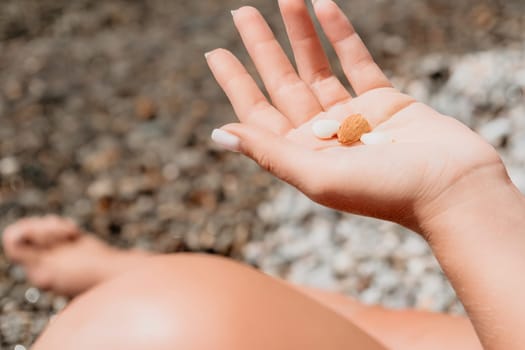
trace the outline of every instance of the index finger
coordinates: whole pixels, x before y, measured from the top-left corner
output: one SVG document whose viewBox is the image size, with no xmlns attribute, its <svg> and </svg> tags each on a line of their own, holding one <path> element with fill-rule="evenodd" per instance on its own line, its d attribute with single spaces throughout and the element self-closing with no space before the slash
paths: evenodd
<svg viewBox="0 0 525 350">
<path fill-rule="evenodd" d="M 246 70 L 240 61 L 229 51 L 222 49 L 218 49 L 206 54 L 208 64 L 215 78 L 228 97 L 240 121 L 258 126 L 278 134 L 283 134 L 293 127 L 288 119 L 284 116 L 270 104 L 253 79 Z"/>
<path fill-rule="evenodd" d="M 351 95 L 334 75 L 332 71 L 327 57 L 324 51 L 312 21 L 304 0 L 279 0 L 279 4 L 288 35 L 293 51 L 300 77 L 311 86 L 310 87 L 325 110 L 339 103 L 345 102 L 351 99 Z"/>
</svg>

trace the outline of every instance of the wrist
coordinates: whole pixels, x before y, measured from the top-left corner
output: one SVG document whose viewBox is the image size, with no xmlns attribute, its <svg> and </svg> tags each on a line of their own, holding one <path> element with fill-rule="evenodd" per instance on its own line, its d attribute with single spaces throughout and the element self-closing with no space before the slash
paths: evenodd
<svg viewBox="0 0 525 350">
<path fill-rule="evenodd" d="M 509 273 L 518 273 L 525 269 L 524 249 L 525 245 L 525 198 L 510 181 L 504 170 L 502 176 L 494 176 L 495 172 L 501 174 L 501 169 L 487 169 L 462 179 L 427 210 L 434 210 L 433 215 L 427 215 L 421 226 L 421 231 L 429 243 L 442 268 L 455 289 L 486 348 L 502 349 L 515 348 L 517 344 L 523 344 L 525 337 L 517 325 L 525 312 L 525 304 L 519 301 L 525 285 L 521 279 L 512 277 Z"/>
<path fill-rule="evenodd" d="M 435 199 L 427 204 L 420 207 L 416 214 L 418 221 L 418 230 L 429 243 L 450 239 L 449 235 L 464 234 L 469 231 L 479 231 L 487 220 L 494 224 L 498 221 L 505 222 L 525 222 L 525 198 L 510 180 L 502 163 L 496 163 L 476 170 L 462 177 Z"/>
</svg>

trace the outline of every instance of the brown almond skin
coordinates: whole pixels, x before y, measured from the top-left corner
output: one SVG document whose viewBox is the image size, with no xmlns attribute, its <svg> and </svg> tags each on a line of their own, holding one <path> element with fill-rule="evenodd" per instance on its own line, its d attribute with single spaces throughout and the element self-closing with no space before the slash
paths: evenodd
<svg viewBox="0 0 525 350">
<path fill-rule="evenodd" d="M 370 125 L 366 119 L 360 114 L 355 114 L 348 117 L 342 122 L 337 134 L 338 140 L 341 144 L 346 145 L 350 145 L 360 140 L 360 138 L 364 133 L 368 133 L 372 130 Z"/>
</svg>

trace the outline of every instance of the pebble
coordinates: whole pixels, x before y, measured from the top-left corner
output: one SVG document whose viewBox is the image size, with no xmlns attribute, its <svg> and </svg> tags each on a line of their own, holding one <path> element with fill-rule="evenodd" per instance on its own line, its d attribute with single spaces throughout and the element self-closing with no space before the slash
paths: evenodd
<svg viewBox="0 0 525 350">
<path fill-rule="evenodd" d="M 113 144 L 114 143 L 110 141 L 109 143 L 103 146 L 99 149 L 92 151 L 86 154 L 81 160 L 82 165 L 90 172 L 95 174 L 100 173 L 109 169 L 113 166 L 117 164 L 120 158 L 120 150 L 118 146 Z"/>
<path fill-rule="evenodd" d="M 64 297 L 60 296 L 56 296 L 53 300 L 52 305 L 53 311 L 58 313 L 66 307 L 68 300 Z"/>
<path fill-rule="evenodd" d="M 25 297 L 28 302 L 32 304 L 34 304 L 39 300 L 40 296 L 40 292 L 37 288 L 31 287 L 27 289 L 25 293 Z"/>
<path fill-rule="evenodd" d="M 172 163 L 168 163 L 170 164 L 165 165 L 162 170 L 162 174 L 166 180 L 171 181 L 175 181 L 180 174 L 180 172 L 179 168 L 176 164 Z"/>
<path fill-rule="evenodd" d="M 22 282 L 26 279 L 26 275 L 24 269 L 19 265 L 15 265 L 8 271 L 9 273 L 9 277 L 13 280 L 17 282 Z"/>
<path fill-rule="evenodd" d="M 150 120 L 156 117 L 157 112 L 157 108 L 154 101 L 149 97 L 145 96 L 141 96 L 136 99 L 135 104 L 135 112 L 138 117 L 143 120 Z"/>
<path fill-rule="evenodd" d="M 332 263 L 332 267 L 334 272 L 337 277 L 342 277 L 347 275 L 351 270 L 353 266 L 353 261 L 349 253 L 344 250 L 339 251 L 341 252 L 336 253 L 336 254 L 333 259 Z"/>
<path fill-rule="evenodd" d="M 518 166 L 512 165 L 507 167 L 508 174 L 515 186 L 519 189 L 521 193 L 525 194 L 525 167 L 523 166 Z"/>
<path fill-rule="evenodd" d="M 23 87 L 22 83 L 18 80 L 14 78 L 10 78 L 12 79 L 7 79 L 7 80 L 4 87 L 4 92 L 6 96 L 9 100 L 16 100 L 21 98 L 23 94 Z"/>
<path fill-rule="evenodd" d="M 32 335 L 39 335 L 45 328 L 48 325 L 49 321 L 48 317 L 44 314 L 43 313 L 39 313 L 36 317 L 32 319 L 31 331 Z"/>
<path fill-rule="evenodd" d="M 16 343 L 23 339 L 27 338 L 29 331 L 29 326 L 31 322 L 27 312 L 16 311 L 5 315 L 0 315 L 0 333 L 4 341 L 11 343 Z"/>
<path fill-rule="evenodd" d="M 0 159 L 0 174 L 4 176 L 11 176 L 16 174 L 20 170 L 20 166 L 16 158 L 14 157 L 7 157 Z"/>
<path fill-rule="evenodd" d="M 370 287 L 362 292 L 359 296 L 360 301 L 366 304 L 367 304 L 371 305 L 380 303 L 383 293 L 383 292 L 380 288 L 376 287 Z"/>
<path fill-rule="evenodd" d="M 509 153 L 512 158 L 512 162 L 508 165 L 515 165 L 523 168 L 525 161 L 525 128 L 520 133 L 516 132 L 512 136 L 510 142 L 509 149 L 510 147 Z"/>
<path fill-rule="evenodd" d="M 379 273 L 378 273 L 374 280 L 375 285 L 383 291 L 388 292 L 393 289 L 399 286 L 400 276 L 399 278 L 400 272 L 390 268 L 385 268 Z"/>
<path fill-rule="evenodd" d="M 384 132 L 374 131 L 375 132 L 367 133 L 363 134 L 360 139 L 362 143 L 366 145 L 387 144 L 392 143 L 394 142 L 394 138 L 388 134 Z"/>
<path fill-rule="evenodd" d="M 412 257 L 407 261 L 406 266 L 408 272 L 413 276 L 421 276 L 425 271 L 427 267 L 428 263 L 426 262 L 424 258 L 418 257 Z"/>
<path fill-rule="evenodd" d="M 87 189 L 87 194 L 93 199 L 99 199 L 113 196 L 116 190 L 114 184 L 112 180 L 103 178 L 95 181 L 96 182 L 91 183 Z"/>
<path fill-rule="evenodd" d="M 503 139 L 509 135 L 511 131 L 511 120 L 505 117 L 500 117 L 495 119 L 494 119 L 483 125 L 478 129 L 478 133 L 488 142 L 494 146 L 497 147 L 501 145 L 503 141 Z"/>
<path fill-rule="evenodd" d="M 391 55 L 395 55 L 396 56 L 402 54 L 406 47 L 406 42 L 402 37 L 394 35 L 390 35 L 392 36 L 386 36 L 383 41 L 383 50 L 387 53 Z"/>
<path fill-rule="evenodd" d="M 419 236 L 415 234 L 406 236 L 405 240 L 397 250 L 396 254 L 402 255 L 406 257 L 420 256 L 428 254 L 429 250 L 429 247 L 425 240 Z"/>
<path fill-rule="evenodd" d="M 322 120 L 317 120 L 312 123 L 312 131 L 317 138 L 324 139 L 329 139 L 334 137 L 339 129 L 340 125 L 340 121 L 329 119 L 320 119 Z"/>
</svg>

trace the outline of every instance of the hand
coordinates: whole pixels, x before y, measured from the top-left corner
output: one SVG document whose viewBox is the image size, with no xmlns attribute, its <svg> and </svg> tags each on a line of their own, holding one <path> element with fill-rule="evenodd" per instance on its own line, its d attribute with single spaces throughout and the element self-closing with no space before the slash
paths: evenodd
<svg viewBox="0 0 525 350">
<path fill-rule="evenodd" d="M 495 150 L 469 129 L 454 119 L 445 116 L 395 89 L 375 62 L 351 24 L 332 0 L 316 0 L 314 6 L 316 15 L 325 33 L 335 50 L 345 73 L 357 96 L 353 97 L 333 75 L 303 0 L 280 0 L 279 4 L 297 64 L 297 73 L 259 12 L 252 7 L 243 7 L 233 13 L 235 24 L 272 100 L 271 105 L 241 63 L 229 51 L 218 49 L 206 55 L 211 70 L 233 105 L 240 122 L 223 126 L 220 131 L 215 131 L 214 138 L 228 148 L 242 152 L 253 159 L 270 172 L 293 185 L 317 202 L 339 210 L 391 220 L 417 230 L 440 210 L 462 201 L 468 201 L 470 196 L 484 188 L 474 188 L 468 191 L 455 187 L 470 183 L 462 179 L 475 177 L 497 179 L 497 183 L 505 184 L 509 181 L 501 161 Z M 326 141 L 316 139 L 311 130 L 311 123 L 319 118 L 342 119 L 353 113 L 362 114 L 370 123 L 374 132 L 385 133 L 396 141 L 386 144 L 342 146 L 336 140 Z M 465 197 L 458 197 L 457 193 L 465 193 Z M 472 181 L 478 185 L 484 181 Z"/>
</svg>

